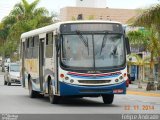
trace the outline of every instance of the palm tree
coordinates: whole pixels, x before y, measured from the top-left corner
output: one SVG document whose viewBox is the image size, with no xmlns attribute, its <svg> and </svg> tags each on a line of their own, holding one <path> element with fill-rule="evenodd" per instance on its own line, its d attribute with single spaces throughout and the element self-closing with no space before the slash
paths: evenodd
<svg viewBox="0 0 160 120">
<path fill-rule="evenodd" d="M 21 0 L 21 3 L 16 4 L 13 9 L 12 11 L 11 11 L 9 16 L 14 16 L 14 19 L 15 17 L 17 22 L 13 25 L 11 29 L 11 33 L 12 35 L 17 34 L 17 32 L 20 34 L 23 32 L 24 32 L 41 27 L 52 23 L 52 16 L 49 16 L 49 12 L 44 8 L 40 7 L 42 8 L 36 8 L 38 4 L 40 1 L 41 0 L 36 0 L 33 2 L 29 4 L 27 1 L 28 0 Z M 15 32 L 16 30 L 16 33 L 13 32 Z"/>
<path fill-rule="evenodd" d="M 11 11 L 9 15 L 2 20 L 3 27 L 4 26 L 5 26 L 2 30 L 0 27 L 0 41 L 3 37 L 5 42 L 6 40 L 6 45 L 5 48 L 7 49 L 3 49 L 8 53 L 6 54 L 11 53 L 16 50 L 19 43 L 19 39 L 21 34 L 24 32 L 30 31 L 30 30 L 45 26 L 50 24 L 53 23 L 52 20 L 53 15 L 49 15 L 49 13 L 46 8 L 40 7 L 42 8 L 37 8 L 37 6 L 40 1 L 41 0 L 35 0 L 34 2 L 30 3 L 27 2 L 27 0 L 21 0 L 21 3 L 16 4 L 12 10 Z M 9 52 L 7 48 L 10 47 L 11 42 L 16 44 L 11 44 L 16 46 L 11 48 Z M 2 36 L 4 29 L 5 31 L 5 38 Z M 8 47 L 6 47 L 7 46 L 8 44 Z"/>
<path fill-rule="evenodd" d="M 132 47 L 136 47 L 138 49 L 141 47 L 145 47 L 144 44 L 145 46 L 144 42 L 146 39 L 145 33 L 142 31 L 139 30 L 135 31 L 129 31 L 127 34 L 128 37 L 131 45 Z M 128 61 L 128 65 L 135 65 L 139 66 L 140 71 L 139 72 L 139 76 L 138 81 L 139 79 L 139 83 L 138 87 L 141 88 L 142 88 L 141 84 L 141 80 L 145 79 L 144 78 L 144 66 L 145 62 L 143 58 L 142 58 L 138 55 L 134 53 L 133 53 L 128 56 L 129 58 L 132 57 L 136 58 L 136 62 Z"/>
<path fill-rule="evenodd" d="M 144 58 L 142 58 L 138 55 L 134 53 L 131 54 L 127 57 L 129 58 L 133 57 L 137 60 L 135 61 L 127 61 L 127 64 L 130 65 L 135 65 L 139 66 L 139 75 L 138 79 L 139 81 L 138 88 L 142 88 L 141 82 L 144 80 L 144 67 L 147 63 L 148 65 L 149 58 L 148 57 Z"/>
<path fill-rule="evenodd" d="M 157 54 L 159 59 L 160 57 L 160 51 L 159 53 L 160 49 L 159 45 L 160 39 L 160 13 L 159 15 L 160 9 L 160 4 L 156 4 L 158 5 L 155 5 L 147 9 L 143 12 L 138 15 L 134 20 L 133 24 L 131 25 L 138 26 L 143 26 L 149 29 L 150 29 L 150 30 L 152 34 L 150 38 L 150 41 L 151 39 L 153 43 L 154 44 L 150 45 L 149 49 L 151 50 L 151 68 L 153 65 L 153 58 L 155 54 L 154 51 L 158 51 L 156 52 L 156 56 Z M 160 73 L 160 58 L 158 61 L 158 74 L 159 72 Z M 158 79 L 159 85 L 160 86 L 160 74 L 158 75 Z M 153 41 L 152 39 L 153 37 Z M 160 89 L 160 87 L 158 88 Z"/>
<path fill-rule="evenodd" d="M 159 12 L 160 10 L 160 4 L 158 4 L 153 6 L 152 7 L 145 10 L 138 15 L 134 21 L 134 25 L 138 26 L 151 27 L 153 25 L 158 25 L 159 28 L 160 22 L 159 24 L 160 16 Z"/>
<path fill-rule="evenodd" d="M 143 45 L 145 40 L 146 40 L 146 32 L 145 32 L 141 30 L 136 30 L 134 31 L 130 31 L 127 33 L 128 39 L 129 37 L 130 44 L 135 45 L 139 45 L 139 46 Z"/>
<path fill-rule="evenodd" d="M 36 8 L 40 1 L 41 0 L 36 0 L 29 4 L 27 1 L 28 0 L 21 0 L 21 3 L 16 4 L 13 9 L 10 13 L 11 16 L 16 16 L 17 20 L 22 20 L 26 19 L 26 20 L 35 18 L 36 15 L 36 17 L 39 16 L 43 16 L 48 15 L 49 11 L 42 7 L 40 8 Z"/>
<path fill-rule="evenodd" d="M 145 49 L 146 50 L 151 53 L 150 62 L 150 76 L 149 74 L 150 81 L 153 81 L 154 79 L 153 71 L 155 62 L 154 57 L 158 55 L 160 53 L 158 52 L 160 49 L 159 49 L 160 47 L 159 46 L 160 44 L 158 40 L 158 34 L 152 26 L 152 29 L 140 31 L 141 30 L 135 31 L 131 31 L 127 33 L 129 34 L 127 34 L 130 40 L 130 43 L 136 45 L 138 45 L 138 47 L 143 46 Z M 139 65 L 140 67 L 142 66 L 140 65 Z"/>
</svg>

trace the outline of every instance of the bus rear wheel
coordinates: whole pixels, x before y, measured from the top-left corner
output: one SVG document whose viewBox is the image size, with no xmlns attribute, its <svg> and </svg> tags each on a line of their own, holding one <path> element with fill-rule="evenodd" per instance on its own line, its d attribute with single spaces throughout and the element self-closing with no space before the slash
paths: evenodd
<svg viewBox="0 0 160 120">
<path fill-rule="evenodd" d="M 7 84 L 9 86 L 11 86 L 11 83 L 8 77 L 7 80 L 8 81 Z"/>
<path fill-rule="evenodd" d="M 49 99 L 51 104 L 58 104 L 60 99 L 60 97 L 55 95 L 54 94 L 53 90 L 52 81 L 50 81 L 49 86 Z"/>
<path fill-rule="evenodd" d="M 4 85 L 7 85 L 7 83 L 8 82 L 4 81 Z"/>
<path fill-rule="evenodd" d="M 31 81 L 29 80 L 28 88 L 29 90 L 29 94 L 30 98 L 34 98 L 37 97 L 37 92 L 33 90 Z"/>
<path fill-rule="evenodd" d="M 7 85 L 7 82 L 5 76 L 4 79 L 4 85 Z"/>
<path fill-rule="evenodd" d="M 114 94 L 109 94 L 107 95 L 102 95 L 103 100 L 104 104 L 112 104 L 114 98 Z"/>
<path fill-rule="evenodd" d="M 7 78 L 7 85 L 10 86 L 11 86 L 11 83 L 8 77 Z"/>
</svg>

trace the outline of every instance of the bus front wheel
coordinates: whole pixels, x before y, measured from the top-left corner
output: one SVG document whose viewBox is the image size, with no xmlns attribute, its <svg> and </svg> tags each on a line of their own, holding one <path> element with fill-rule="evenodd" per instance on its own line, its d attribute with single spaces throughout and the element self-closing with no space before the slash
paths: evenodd
<svg viewBox="0 0 160 120">
<path fill-rule="evenodd" d="M 59 96 L 54 95 L 53 88 L 52 81 L 50 81 L 49 86 L 49 99 L 51 104 L 57 104 L 59 102 L 60 98 Z"/>
<path fill-rule="evenodd" d="M 114 94 L 109 94 L 107 95 L 102 95 L 103 100 L 104 104 L 112 104 L 114 98 Z"/>
<path fill-rule="evenodd" d="M 32 89 L 32 84 L 30 80 L 29 81 L 28 87 L 29 91 L 29 94 L 30 98 L 34 98 L 37 97 L 37 92 Z"/>
</svg>

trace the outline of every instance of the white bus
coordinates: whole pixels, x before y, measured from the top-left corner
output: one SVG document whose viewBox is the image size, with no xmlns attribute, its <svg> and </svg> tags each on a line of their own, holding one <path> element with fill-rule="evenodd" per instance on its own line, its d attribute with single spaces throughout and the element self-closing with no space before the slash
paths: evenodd
<svg viewBox="0 0 160 120">
<path fill-rule="evenodd" d="M 126 81 L 127 77 L 126 58 L 127 50 L 129 53 L 129 44 L 128 39 L 125 38 L 125 34 L 124 30 L 122 26 L 119 22 L 105 21 L 70 21 L 68 22 L 62 22 L 54 24 L 41 28 L 24 33 L 21 36 L 21 76 L 23 87 L 28 88 L 30 97 L 33 98 L 39 94 L 43 95 L 48 94 L 51 103 L 54 104 L 58 103 L 62 96 L 83 97 L 97 97 L 102 96 L 104 104 L 111 104 L 114 98 L 114 94 L 126 94 Z"/>
</svg>

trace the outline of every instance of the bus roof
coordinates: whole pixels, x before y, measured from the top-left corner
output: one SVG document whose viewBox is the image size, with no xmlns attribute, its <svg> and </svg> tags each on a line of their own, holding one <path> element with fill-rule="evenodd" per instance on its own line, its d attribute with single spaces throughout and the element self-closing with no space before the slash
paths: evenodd
<svg viewBox="0 0 160 120">
<path fill-rule="evenodd" d="M 21 35 L 21 39 L 37 35 L 42 34 L 48 32 L 55 31 L 53 30 L 58 30 L 59 32 L 59 26 L 62 24 L 79 23 L 113 23 L 122 24 L 119 22 L 114 21 L 110 21 L 96 20 L 82 20 L 78 21 L 74 21 L 60 22 L 49 25 L 44 27 L 29 31 L 30 32 L 26 32 Z"/>
</svg>

